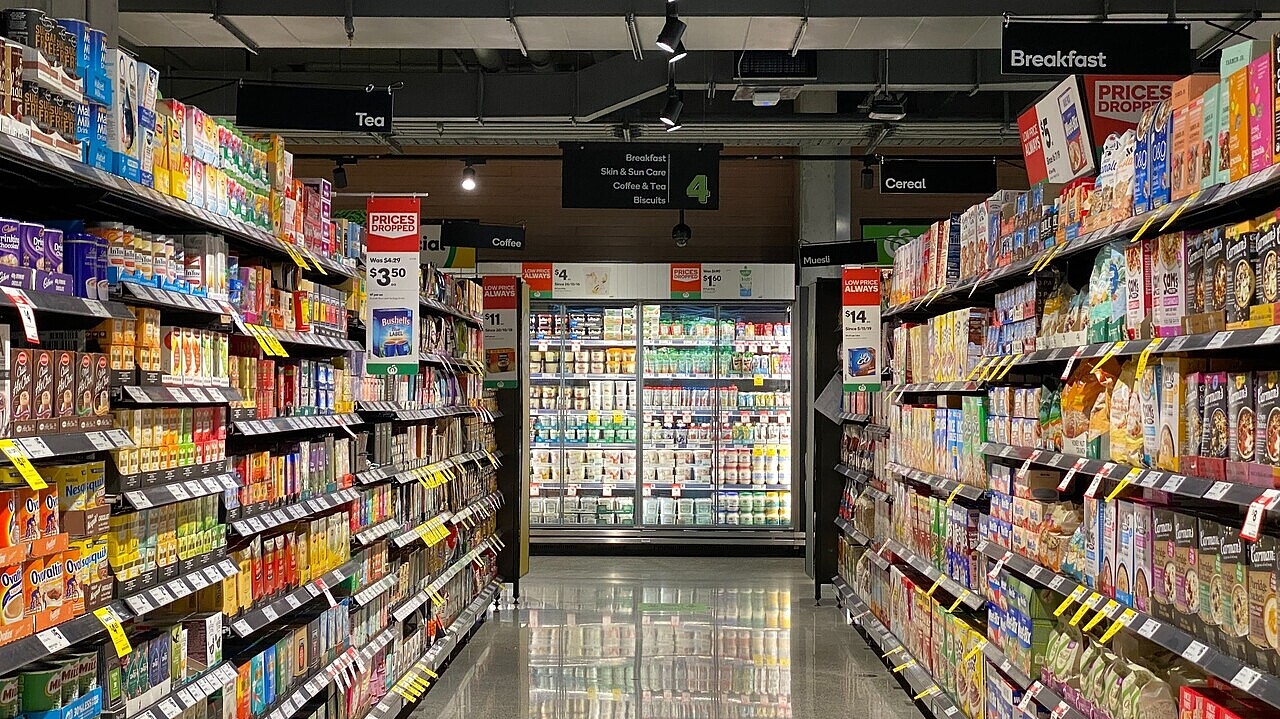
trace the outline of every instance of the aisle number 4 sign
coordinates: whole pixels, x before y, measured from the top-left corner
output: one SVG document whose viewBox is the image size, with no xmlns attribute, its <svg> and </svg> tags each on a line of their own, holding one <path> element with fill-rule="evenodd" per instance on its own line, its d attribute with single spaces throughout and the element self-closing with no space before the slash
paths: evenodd
<svg viewBox="0 0 1280 719">
<path fill-rule="evenodd" d="M 881 370 L 879 362 L 881 357 L 881 329 L 880 325 L 881 279 L 880 272 L 877 268 L 843 267 L 842 272 L 842 345 L 841 360 L 844 392 L 879 391 L 881 384 Z"/>
</svg>

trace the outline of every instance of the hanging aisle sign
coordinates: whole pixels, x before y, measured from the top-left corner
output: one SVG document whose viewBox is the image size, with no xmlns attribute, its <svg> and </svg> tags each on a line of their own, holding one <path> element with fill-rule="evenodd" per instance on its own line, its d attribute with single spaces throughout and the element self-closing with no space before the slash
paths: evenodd
<svg viewBox="0 0 1280 719">
<path fill-rule="evenodd" d="M 420 202 L 418 198 L 372 197 L 367 200 L 368 221 L 367 240 L 366 283 L 368 315 L 366 319 L 366 366 L 368 374 L 417 374 L 419 370 L 419 347 L 418 322 L 420 273 L 419 264 L 419 245 Z"/>
<path fill-rule="evenodd" d="M 519 374 L 517 346 L 518 342 L 518 310 L 519 304 L 518 289 L 519 277 L 487 275 L 483 277 L 484 307 L 484 343 L 486 358 L 486 373 L 484 384 L 486 388 L 510 388 L 517 386 Z"/>
<path fill-rule="evenodd" d="M 1091 174 L 1096 170 L 1095 156 L 1078 78 L 1073 76 L 1066 79 L 1018 118 L 1021 145 L 1030 185 L 1046 180 L 1056 184 L 1065 184 L 1079 177 Z"/>
<path fill-rule="evenodd" d="M 864 391 L 879 391 L 881 384 L 881 371 L 879 365 L 881 341 L 880 330 L 881 287 L 880 270 L 873 268 L 844 267 L 842 271 L 842 351 L 843 383 L 845 392 Z"/>
<path fill-rule="evenodd" d="M 1130 23 L 1007 21 L 1003 26 L 1001 44 L 1001 72 L 1007 74 L 1062 76 L 1081 73 L 1100 75 L 1184 75 L 1192 72 L 1194 59 L 1190 25 L 1186 23 Z"/>
</svg>

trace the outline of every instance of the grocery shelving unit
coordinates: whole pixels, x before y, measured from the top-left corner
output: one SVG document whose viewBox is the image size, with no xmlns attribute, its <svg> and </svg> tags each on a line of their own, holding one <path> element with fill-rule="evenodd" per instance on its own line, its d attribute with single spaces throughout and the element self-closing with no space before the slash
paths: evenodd
<svg viewBox="0 0 1280 719">
<path fill-rule="evenodd" d="M 378 406 L 277 417 L 261 416 L 235 387 L 174 381 L 153 372 L 112 371 L 109 399 L 111 409 L 170 411 L 206 409 L 220 413 L 226 436 L 218 438 L 219 459 L 127 473 L 118 472 L 109 454 L 140 449 L 129 431 L 105 416 L 87 430 L 3 439 L 0 469 L 32 466 L 27 480 L 37 484 L 57 463 L 104 459 L 107 503 L 84 519 L 83 537 L 106 535 L 109 521 L 211 501 L 214 510 L 202 518 L 219 535 L 211 548 L 150 572 L 124 580 L 108 574 L 105 552 L 101 572 L 112 579 L 97 612 L 57 614 L 54 622 L 20 632 L 8 613 L 0 635 L 0 674 L 25 671 L 37 664 L 98 651 L 102 670 L 115 656 L 142 653 L 152 621 L 194 608 L 223 618 L 228 636 L 222 660 L 191 676 L 164 680 L 165 693 L 146 694 L 144 704 L 105 705 L 105 711 L 131 719 L 169 719 L 218 695 L 234 706 L 238 671 L 245 672 L 265 637 L 277 637 L 287 627 L 304 626 L 322 612 L 342 612 L 354 628 L 305 672 L 253 713 L 254 719 L 291 719 L 327 700 L 342 701 L 342 689 L 373 678 L 374 702 L 352 717 L 390 719 L 422 695 L 427 684 L 405 679 L 442 670 L 486 617 L 502 588 L 493 566 L 504 544 L 493 524 L 502 499 L 491 479 L 503 453 L 480 437 L 449 456 L 373 467 L 362 445 L 349 473 L 334 477 L 324 491 L 243 505 L 238 497 L 248 484 L 226 457 L 349 438 L 363 444 L 377 425 L 424 425 L 465 419 L 491 426 L 499 416 L 477 396 L 468 405 L 441 407 L 392 406 L 390 418 Z M 0 175 L 11 189 L 0 210 L 26 217 L 82 215 L 129 222 L 162 232 L 218 232 L 235 252 L 295 263 L 302 277 L 333 288 L 360 276 L 355 264 L 313 254 L 260 229 L 211 212 L 5 134 L 0 134 Z M 30 306 L 41 335 L 56 327 L 60 342 L 107 319 L 134 321 L 136 309 L 158 310 L 166 325 L 210 331 L 229 337 L 269 336 L 297 358 L 334 361 L 350 366 L 365 347 L 361 337 L 319 330 L 300 332 L 248 323 L 231 304 L 205 296 L 122 281 L 112 287 L 110 301 L 33 291 L 0 293 L 0 320 L 12 324 L 13 347 L 25 346 L 16 305 Z M 237 560 L 239 549 L 264 537 L 289 535 L 312 520 L 342 517 L 343 532 L 329 535 L 329 550 L 346 560 L 298 585 L 273 589 L 233 612 L 221 598 L 249 566 Z M 406 527 L 407 508 L 397 505 L 419 489 L 433 483 L 433 497 L 448 518 L 437 541 L 389 551 L 390 536 Z M 473 356 L 434 350 L 422 359 L 442 372 L 480 376 L 484 370 Z M 385 625 L 370 627 L 376 606 L 406 587 L 419 602 Z M 474 310 L 424 296 L 423 312 L 443 314 L 480 329 L 482 322 Z M 25 545 L 18 561 L 64 548 L 68 529 Z M 421 558 L 419 551 L 432 553 L 442 564 L 421 563 L 422 576 L 396 573 Z M 377 494 L 386 517 L 365 523 L 359 515 Z M 106 639 L 117 623 L 132 646 L 127 654 Z M 376 687 L 375 666 L 387 668 L 387 686 Z"/>
</svg>

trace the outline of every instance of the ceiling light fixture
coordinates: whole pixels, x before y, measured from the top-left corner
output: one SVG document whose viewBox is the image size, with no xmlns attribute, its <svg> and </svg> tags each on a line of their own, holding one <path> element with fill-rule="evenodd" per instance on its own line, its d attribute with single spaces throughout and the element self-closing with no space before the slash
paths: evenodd
<svg viewBox="0 0 1280 719">
<path fill-rule="evenodd" d="M 669 53 L 674 53 L 682 38 L 687 26 L 678 16 L 677 2 L 669 2 L 667 7 L 666 20 L 656 40 L 656 46 Z"/>
<path fill-rule="evenodd" d="M 677 44 L 677 45 L 673 54 L 668 59 L 669 65 L 672 65 L 686 57 L 688 53 L 683 43 L 681 42 Z"/>
<path fill-rule="evenodd" d="M 893 94 L 878 90 L 870 99 L 868 107 L 868 118 L 872 120 L 894 122 L 903 120 L 906 116 L 905 100 L 901 95 Z"/>
<path fill-rule="evenodd" d="M 476 171 L 469 160 L 464 167 L 462 174 L 461 186 L 463 190 L 470 192 L 474 190 L 477 186 L 476 177 Z"/>
<path fill-rule="evenodd" d="M 343 160 L 338 159 L 332 173 L 333 186 L 337 189 L 345 189 L 348 185 L 348 180 Z"/>
<path fill-rule="evenodd" d="M 863 159 L 864 165 L 860 174 L 860 182 L 862 190 L 870 190 L 875 188 L 875 180 L 874 171 L 871 165 L 872 160 L 869 156 Z"/>
<path fill-rule="evenodd" d="M 666 125 L 670 129 L 678 129 L 680 126 L 679 120 L 684 104 L 682 100 L 680 91 L 676 87 L 674 81 L 669 83 L 666 103 L 660 117 L 661 122 Z"/>
<path fill-rule="evenodd" d="M 634 61 L 639 61 L 643 60 L 643 54 L 642 45 L 639 36 L 634 13 L 628 13 L 625 18 L 629 38 L 631 43 Z"/>
</svg>

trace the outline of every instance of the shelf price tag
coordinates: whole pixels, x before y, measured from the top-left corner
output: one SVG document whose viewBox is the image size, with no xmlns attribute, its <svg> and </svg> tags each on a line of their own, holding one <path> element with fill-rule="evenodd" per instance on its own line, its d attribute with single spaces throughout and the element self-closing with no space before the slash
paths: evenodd
<svg viewBox="0 0 1280 719">
<path fill-rule="evenodd" d="M 1102 619 L 1109 615 L 1115 608 L 1119 606 L 1114 600 L 1108 600 L 1102 609 L 1098 610 L 1097 614 L 1086 623 L 1084 627 L 1084 631 L 1090 631 L 1101 622 Z"/>
<path fill-rule="evenodd" d="M 29 298 L 23 290 L 11 287 L 0 287 L 0 292 L 3 292 L 18 310 L 26 339 L 31 344 L 40 344 L 34 311 L 34 307 Z"/>
<path fill-rule="evenodd" d="M 1198 190 L 1189 196 L 1178 207 L 1161 226 L 1158 230 L 1162 231 L 1169 227 L 1178 217 L 1196 201 L 1203 190 Z"/>
<path fill-rule="evenodd" d="M 118 657 L 124 657 L 133 650 L 123 629 L 121 621 L 113 607 L 107 606 L 94 610 L 94 614 L 104 626 L 114 646 Z"/>
<path fill-rule="evenodd" d="M 1070 626 L 1078 626 L 1080 622 L 1087 613 L 1089 611 L 1095 608 L 1103 599 L 1102 595 L 1094 593 L 1087 599 L 1083 601 L 1078 609 L 1069 622 Z"/>
<path fill-rule="evenodd" d="M 966 381 L 972 381 L 982 372 L 992 358 L 986 357 L 982 357 L 970 371 L 966 377 Z"/>
<path fill-rule="evenodd" d="M 1106 495 L 1106 501 L 1111 501 L 1115 499 L 1125 487 L 1134 482 L 1143 471 L 1139 468 L 1134 467 L 1118 482 L 1116 487 Z"/>
<path fill-rule="evenodd" d="M 1088 591 L 1084 585 L 1079 585 L 1064 600 L 1054 611 L 1055 616 L 1062 616 L 1072 603 L 1080 600 Z"/>
<path fill-rule="evenodd" d="M 1120 616 L 1108 629 L 1101 637 L 1100 641 L 1104 643 L 1108 642 L 1121 628 L 1130 626 L 1137 616 L 1137 612 L 1132 609 L 1125 609 Z"/>
<path fill-rule="evenodd" d="M 1154 211 L 1149 213 L 1146 220 L 1135 234 L 1131 240 L 1134 243 L 1138 242 L 1150 227 L 1157 219 L 1160 212 Z"/>
<path fill-rule="evenodd" d="M 1070 357 L 1060 377 L 1061 381 L 1067 381 L 1073 369 L 1075 364 L 1084 353 L 1085 347 L 1083 346 L 1078 346 Z"/>
<path fill-rule="evenodd" d="M 1260 532 L 1261 524 L 1266 512 L 1274 507 L 1280 499 L 1280 490 L 1274 489 L 1268 489 L 1250 504 L 1243 527 L 1240 533 L 1241 538 L 1250 541 L 1257 541 Z"/>
<path fill-rule="evenodd" d="M 268 341 L 264 329 L 258 325 L 248 324 L 246 327 L 249 333 L 257 342 L 261 350 L 268 356 L 275 356 L 275 352 L 273 347 Z"/>
<path fill-rule="evenodd" d="M 1147 346 L 1140 353 L 1136 370 L 1136 375 L 1139 379 L 1144 375 L 1148 365 L 1151 353 L 1158 348 L 1163 342 L 1165 338 L 1155 338 L 1149 342 Z"/>
<path fill-rule="evenodd" d="M 926 593 L 926 596 L 932 597 L 935 592 L 945 579 L 945 575 L 939 575 L 932 585 Z"/>
<path fill-rule="evenodd" d="M 918 701 L 931 696 L 939 692 L 940 688 L 935 683 L 914 696 L 914 700 Z"/>
<path fill-rule="evenodd" d="M 0 450 L 10 461 L 19 472 L 30 487 L 36 490 L 42 490 L 48 487 L 47 483 L 31 463 L 25 451 L 12 439 L 0 440 Z"/>
</svg>

